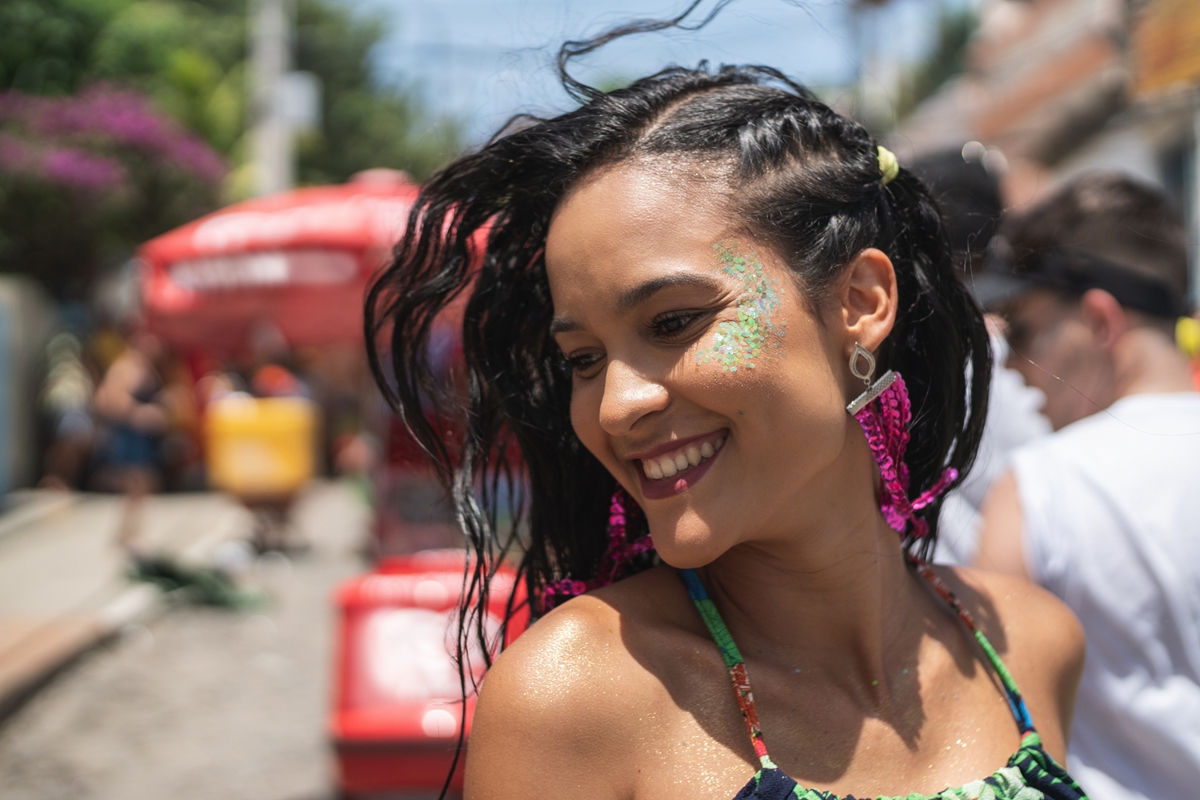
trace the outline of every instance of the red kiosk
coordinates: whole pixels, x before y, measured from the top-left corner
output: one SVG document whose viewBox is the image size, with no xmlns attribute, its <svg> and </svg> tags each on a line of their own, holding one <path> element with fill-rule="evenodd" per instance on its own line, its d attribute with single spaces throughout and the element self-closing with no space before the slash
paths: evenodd
<svg viewBox="0 0 1200 800">
<path fill-rule="evenodd" d="M 255 545 L 265 550 L 291 547 L 290 507 L 320 464 L 322 429 L 349 442 L 370 413 L 351 387 L 367 381 L 362 345 L 362 303 L 370 279 L 384 263 L 402 231 L 419 190 L 403 173 L 374 169 L 343 185 L 304 188 L 234 204 L 151 240 L 139 250 L 144 325 L 192 363 L 197 373 L 208 372 L 225 360 L 239 358 L 259 397 L 233 392 L 204 408 L 203 448 L 210 486 L 231 492 L 253 511 L 256 518 Z M 274 361 L 279 355 L 304 347 L 309 368 L 343 396 L 337 418 L 320 422 L 335 406 L 319 404 L 304 396 L 303 385 Z"/>
<path fill-rule="evenodd" d="M 366 286 L 404 230 L 409 210 L 420 190 L 400 174 L 382 170 L 363 173 L 347 184 L 304 188 L 234 204 L 151 240 L 140 249 L 142 298 L 147 327 L 179 350 L 230 353 L 244 346 L 255 324 L 265 320 L 276 327 L 290 347 L 336 343 L 360 344 L 362 340 L 362 305 Z"/>
<path fill-rule="evenodd" d="M 457 550 L 432 550 L 384 559 L 373 573 L 346 582 L 338 589 L 337 602 L 343 611 L 332 726 L 342 796 L 353 798 L 435 796 L 448 777 L 464 716 L 458 669 L 448 656 L 457 628 L 454 614 L 463 584 L 464 553 Z M 515 578 L 513 569 L 503 568 L 493 576 L 484 625 L 494 634 L 500 629 Z M 469 735 L 475 702 L 472 684 L 482 677 L 484 663 L 480 652 L 470 653 L 464 735 Z M 508 627 L 509 640 L 522 632 L 528 621 L 528 609 L 519 609 Z M 462 791 L 462 759 L 449 786 L 452 792 Z M 524 595 L 518 586 L 515 607 L 519 608 Z"/>
</svg>

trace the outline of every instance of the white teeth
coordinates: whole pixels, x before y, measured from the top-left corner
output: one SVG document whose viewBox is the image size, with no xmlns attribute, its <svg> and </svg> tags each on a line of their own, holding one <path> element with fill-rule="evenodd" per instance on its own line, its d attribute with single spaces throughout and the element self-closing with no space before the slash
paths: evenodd
<svg viewBox="0 0 1200 800">
<path fill-rule="evenodd" d="M 723 446 L 725 439 L 723 437 L 710 442 L 704 442 L 698 446 L 694 444 L 687 445 L 683 450 L 671 456 L 663 456 L 656 459 L 644 459 L 642 465 L 645 475 L 652 480 L 659 480 L 672 477 L 679 473 L 692 467 L 698 466 L 703 460 L 713 457 L 718 450 Z"/>
</svg>

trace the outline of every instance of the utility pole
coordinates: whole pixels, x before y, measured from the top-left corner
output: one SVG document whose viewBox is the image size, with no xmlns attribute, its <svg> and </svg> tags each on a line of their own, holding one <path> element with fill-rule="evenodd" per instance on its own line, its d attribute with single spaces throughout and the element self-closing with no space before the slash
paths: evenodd
<svg viewBox="0 0 1200 800">
<path fill-rule="evenodd" d="M 252 139 L 251 148 L 254 171 L 254 191 L 257 196 L 290 190 L 294 182 L 294 154 L 292 130 L 285 109 L 285 87 L 290 67 L 291 35 L 294 9 L 292 0 L 254 0 L 251 4 L 251 109 Z"/>
</svg>

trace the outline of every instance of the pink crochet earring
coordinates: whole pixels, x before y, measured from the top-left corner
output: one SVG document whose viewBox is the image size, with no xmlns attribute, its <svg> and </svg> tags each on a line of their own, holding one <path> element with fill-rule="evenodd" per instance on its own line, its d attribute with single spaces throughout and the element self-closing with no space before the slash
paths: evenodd
<svg viewBox="0 0 1200 800">
<path fill-rule="evenodd" d="M 628 576 L 630 564 L 635 557 L 653 550 L 654 546 L 650 536 L 646 534 L 633 541 L 628 540 L 628 530 L 631 517 L 635 521 L 640 509 L 619 485 L 612 495 L 608 528 L 608 547 L 603 556 L 595 578 L 588 581 L 583 581 L 566 578 L 547 585 L 542 595 L 542 612 L 545 613 L 570 598 L 610 584 Z M 627 501 L 631 505 L 627 514 Z"/>
<path fill-rule="evenodd" d="M 861 424 L 873 456 L 879 466 L 882 479 L 881 512 L 888 525 L 903 536 L 911 522 L 913 536 L 922 537 L 928 533 L 928 524 L 914 513 L 932 503 L 958 476 L 957 470 L 951 467 L 944 471 L 934 486 L 912 501 L 908 499 L 909 473 L 904 457 L 909 439 L 908 426 L 911 420 L 911 406 L 904 380 L 898 373 L 889 370 L 876 381 L 872 382 L 876 366 L 874 355 L 856 342 L 849 363 L 852 374 L 865 382 L 866 390 L 847 406 L 847 411 Z"/>
</svg>

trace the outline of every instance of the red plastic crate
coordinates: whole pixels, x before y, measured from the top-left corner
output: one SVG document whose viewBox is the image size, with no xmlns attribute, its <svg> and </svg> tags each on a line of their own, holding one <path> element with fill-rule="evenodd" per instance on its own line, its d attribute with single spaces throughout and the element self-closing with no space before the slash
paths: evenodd
<svg viewBox="0 0 1200 800">
<path fill-rule="evenodd" d="M 338 632 L 333 708 L 329 725 L 337 762 L 339 787 L 344 796 L 361 797 L 440 791 L 451 766 L 463 713 L 458 672 L 451 655 L 456 626 L 454 615 L 463 584 L 464 551 L 434 550 L 383 560 L 374 572 L 345 581 L 335 593 L 341 621 Z M 492 581 L 488 615 L 488 626 L 498 631 L 515 577 L 513 569 L 501 569 Z M 523 609 L 509 626 L 508 639 L 515 638 L 527 625 L 528 611 Z M 469 696 L 466 702 L 466 729 L 468 736 L 476 698 Z M 461 761 L 450 788 L 462 791 Z M 482 657 L 471 658 L 477 676 L 482 674 Z M 518 589 L 518 603 L 524 598 L 523 589 Z"/>
</svg>

